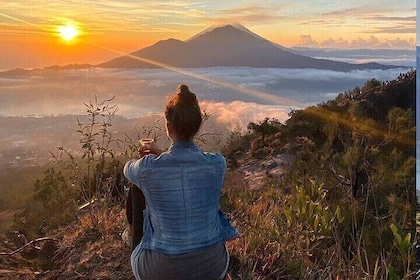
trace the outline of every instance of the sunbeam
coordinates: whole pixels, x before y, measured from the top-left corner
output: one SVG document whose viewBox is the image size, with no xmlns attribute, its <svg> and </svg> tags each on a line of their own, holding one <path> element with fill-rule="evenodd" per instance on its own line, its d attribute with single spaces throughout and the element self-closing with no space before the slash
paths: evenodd
<svg viewBox="0 0 420 280">
<path fill-rule="evenodd" d="M 378 137 L 386 139 L 388 141 L 396 141 L 402 145 L 408 147 L 416 145 L 416 139 L 412 138 L 399 134 L 391 134 L 386 131 L 378 126 L 374 126 L 370 123 L 364 120 L 358 119 L 356 121 L 349 118 L 343 118 L 342 116 L 319 107 L 315 108 L 310 107 L 306 110 L 308 114 L 312 115 L 317 118 L 322 119 L 328 122 L 333 123 L 337 123 L 344 127 L 348 127 L 357 132 L 364 135 L 372 137 Z"/>
<path fill-rule="evenodd" d="M 214 79 L 212 79 L 203 75 L 199 75 L 181 68 L 176 67 L 156 61 L 136 56 L 129 54 L 113 49 L 99 45 L 88 42 L 87 43 L 93 46 L 101 48 L 112 52 L 116 54 L 123 55 L 156 66 L 179 73 L 191 77 L 214 84 L 220 86 L 230 89 L 245 93 L 251 96 L 263 99 L 272 102 L 276 105 L 293 106 L 301 108 L 305 106 L 304 105 L 296 101 L 285 98 L 280 97 L 260 91 L 252 89 L 242 87 L 231 83 L 224 82 Z"/>
<path fill-rule="evenodd" d="M 221 81 L 207 77 L 203 75 L 199 75 L 186 70 L 181 68 L 176 67 L 156 61 L 132 55 L 115 49 L 100 45 L 96 44 L 85 39 L 81 39 L 86 43 L 93 46 L 106 50 L 119 55 L 123 55 L 141 61 L 166 69 L 191 77 L 217 85 L 229 89 L 244 93 L 250 96 L 260 98 L 273 103 L 275 105 L 279 105 L 295 107 L 301 108 L 305 106 L 299 102 L 290 99 L 284 98 L 271 94 L 253 89 L 246 88 L 241 86 L 226 82 Z M 36 27 L 43 30 L 48 30 L 40 26 L 2 13 L 0 13 L 0 17 L 1 16 L 23 23 Z"/>
</svg>

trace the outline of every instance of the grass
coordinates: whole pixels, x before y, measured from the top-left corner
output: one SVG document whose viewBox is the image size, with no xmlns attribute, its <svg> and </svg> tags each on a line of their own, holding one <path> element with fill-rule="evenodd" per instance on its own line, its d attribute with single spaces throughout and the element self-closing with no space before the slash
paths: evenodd
<svg viewBox="0 0 420 280">
<path fill-rule="evenodd" d="M 221 202 L 222 209 L 227 215 L 231 222 L 240 233 L 240 237 L 227 243 L 231 256 L 230 276 L 234 280 L 254 279 L 263 280 L 286 279 L 376 279 L 388 279 L 391 258 L 386 251 L 383 256 L 378 256 L 375 262 L 369 261 L 363 242 L 357 246 L 355 256 L 349 256 L 343 245 L 343 236 L 338 235 L 339 230 L 333 227 L 329 233 L 322 231 L 315 232 L 305 219 L 296 220 L 292 223 L 288 222 L 285 213 L 285 207 L 297 207 L 296 197 L 284 192 L 279 181 L 268 181 L 259 189 L 251 190 L 241 173 L 231 170 L 227 175 Z M 420 226 L 420 215 L 417 213 L 417 222 Z M 320 215 L 316 211 L 314 215 Z M 398 279 L 409 279 L 407 278 L 394 278 Z"/>
<path fill-rule="evenodd" d="M 290 248 L 282 242 L 280 235 L 285 234 L 283 226 L 285 222 L 279 215 L 281 211 L 281 204 L 279 198 L 281 198 L 280 190 L 272 187 L 268 187 L 252 191 L 244 180 L 243 175 L 234 171 L 227 174 L 226 183 L 222 199 L 222 207 L 235 227 L 240 232 L 240 237 L 228 243 L 228 248 L 231 253 L 231 279 L 297 279 L 292 275 L 296 274 L 300 266 L 299 262 L 290 262 L 285 265 L 285 260 L 291 256 L 287 253 Z"/>
</svg>

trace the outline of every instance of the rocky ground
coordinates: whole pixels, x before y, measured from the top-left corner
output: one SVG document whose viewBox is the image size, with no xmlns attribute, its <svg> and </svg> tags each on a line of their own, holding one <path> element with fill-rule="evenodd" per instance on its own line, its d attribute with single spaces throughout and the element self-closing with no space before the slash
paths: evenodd
<svg viewBox="0 0 420 280">
<path fill-rule="evenodd" d="M 269 178 L 281 179 L 282 175 L 286 172 L 286 168 L 290 163 L 291 159 L 290 155 L 284 153 L 268 157 L 263 159 L 247 158 L 245 157 L 238 160 L 239 166 L 238 171 L 244 174 L 245 181 L 246 181 L 251 189 L 257 189 L 261 187 Z"/>
</svg>

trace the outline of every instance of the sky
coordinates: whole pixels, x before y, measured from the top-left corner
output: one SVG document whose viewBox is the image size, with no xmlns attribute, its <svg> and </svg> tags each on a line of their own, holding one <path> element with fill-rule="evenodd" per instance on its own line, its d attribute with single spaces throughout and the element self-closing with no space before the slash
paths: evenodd
<svg viewBox="0 0 420 280">
<path fill-rule="evenodd" d="M 359 48 L 416 49 L 416 2 L 412 0 L 397 1 L 363 0 L 334 1 L 330 0 L 274 1 L 241 1 L 237 0 L 223 1 L 206 0 L 175 1 L 101 0 L 16 0 L 0 2 L 0 70 L 16 68 L 30 68 L 77 63 L 85 63 L 96 64 L 151 45 L 161 40 L 171 38 L 186 40 L 205 29 L 216 24 L 240 23 L 253 32 L 269 40 L 288 48 L 299 47 L 336 48 L 342 49 Z M 76 38 L 67 41 L 60 34 L 60 29 L 69 24 L 75 28 Z"/>
</svg>

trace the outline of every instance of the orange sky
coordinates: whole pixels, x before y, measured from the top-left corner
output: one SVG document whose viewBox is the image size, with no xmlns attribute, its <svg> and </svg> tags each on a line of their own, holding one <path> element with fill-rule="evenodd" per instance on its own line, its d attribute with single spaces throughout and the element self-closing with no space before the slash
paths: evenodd
<svg viewBox="0 0 420 280">
<path fill-rule="evenodd" d="M 173 38 L 185 40 L 214 24 L 237 22 L 263 37 L 286 47 L 300 46 L 338 48 L 394 48 L 415 49 L 416 5 L 415 0 L 399 1 L 364 1 L 360 0 L 338 1 L 323 0 L 315 1 L 257 1 L 144 1 L 140 2 L 119 0 L 98 1 L 76 0 L 70 1 L 30 0 L 15 0 L 0 4 L 0 70 L 18 67 L 44 67 L 56 64 L 85 63 L 96 64 L 118 56 L 122 53 L 135 51 L 164 39 Z M 79 29 L 81 33 L 79 37 L 69 43 L 58 37 L 57 27 L 72 21 Z"/>
</svg>

